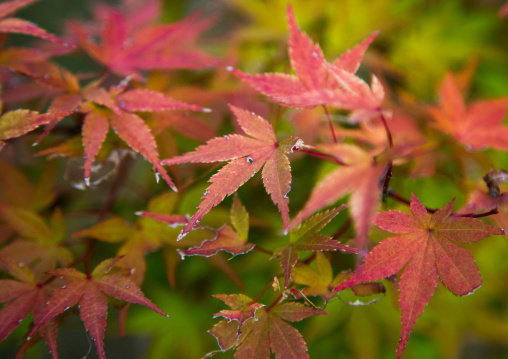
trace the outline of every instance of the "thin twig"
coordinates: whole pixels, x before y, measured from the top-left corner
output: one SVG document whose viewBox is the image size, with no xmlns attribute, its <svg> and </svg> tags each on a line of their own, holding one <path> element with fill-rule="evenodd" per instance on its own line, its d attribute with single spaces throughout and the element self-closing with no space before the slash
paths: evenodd
<svg viewBox="0 0 508 359">
<path fill-rule="evenodd" d="M 321 159 L 330 161 L 339 165 L 345 166 L 349 166 L 348 165 L 338 158 L 332 155 L 319 152 L 318 151 L 310 150 L 302 148 L 298 148 L 297 150 L 302 152 L 307 153 L 313 156 Z"/>
<path fill-rule="evenodd" d="M 273 256 L 274 254 L 273 252 L 258 246 L 257 244 L 253 249 L 254 249 L 263 253 Z"/>
<path fill-rule="evenodd" d="M 458 217 L 479 218 L 486 217 L 491 215 L 498 214 L 499 213 L 497 207 L 486 212 L 480 213 L 460 213 L 454 212 L 450 213 L 450 217 Z M 391 190 L 389 190 L 388 195 L 398 201 L 407 205 L 411 205 L 411 202 L 405 198 L 395 193 Z M 433 209 L 426 207 L 425 206 L 426 211 L 431 214 L 435 213 L 438 209 Z"/>
<path fill-rule="evenodd" d="M 262 290 L 251 302 L 250 304 L 256 303 L 265 292 L 271 287 L 273 283 L 273 278 Z"/>
<path fill-rule="evenodd" d="M 333 126 L 328 110 L 326 106 L 327 105 L 324 105 L 322 106 L 324 110 L 327 117 L 330 129 L 334 142 L 334 143 L 338 143 L 337 139 Z"/>
</svg>

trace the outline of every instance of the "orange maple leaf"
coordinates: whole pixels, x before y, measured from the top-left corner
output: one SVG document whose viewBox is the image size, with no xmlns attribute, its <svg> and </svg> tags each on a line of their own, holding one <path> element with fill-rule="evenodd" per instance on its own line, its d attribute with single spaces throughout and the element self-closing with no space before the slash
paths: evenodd
<svg viewBox="0 0 508 359">
<path fill-rule="evenodd" d="M 445 78 L 439 93 L 440 97 L 440 107 L 432 106 L 427 109 L 435 119 L 435 127 L 453 137 L 458 141 L 474 150 L 478 150 L 488 147 L 503 150 L 508 149 L 508 127 L 504 126 L 503 122 L 508 104 L 508 96 L 500 99 L 477 101 L 467 107 L 452 74 L 448 73 Z"/>
</svg>

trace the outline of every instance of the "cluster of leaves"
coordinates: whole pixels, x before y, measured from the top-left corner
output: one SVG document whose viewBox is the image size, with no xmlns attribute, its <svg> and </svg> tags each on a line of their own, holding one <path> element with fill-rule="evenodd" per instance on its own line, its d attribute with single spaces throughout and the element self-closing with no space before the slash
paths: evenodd
<svg viewBox="0 0 508 359">
<path fill-rule="evenodd" d="M 444 73 L 437 104 L 419 105 L 416 96 L 399 84 L 398 71 L 382 55 L 369 57 L 369 46 L 384 39 L 379 31 L 366 30 L 361 41 L 330 62 L 319 45 L 299 28 L 293 7 L 274 0 L 268 3 L 275 9 L 284 9 L 290 38 L 275 36 L 277 44 L 289 50 L 262 70 L 292 67 L 293 73 L 252 73 L 240 50 L 252 35 L 242 29 L 235 38 L 220 38 L 221 43 L 234 44 L 227 56 L 211 55 L 201 49 L 200 38 L 214 20 L 197 13 L 170 25 L 156 22 L 162 10 L 158 1 L 124 0 L 119 7 L 95 4 L 91 22 L 70 20 L 61 39 L 11 14 L 37 0 L 11 0 L 0 5 L 0 36 L 16 32 L 41 39 L 31 47 L 14 46 L 3 38 L 0 56 L 3 89 L 0 123 L 0 231 L 0 303 L 0 343 L 18 330 L 25 339 L 16 354 L 19 358 L 42 338 L 54 359 L 58 357 L 57 334 L 70 312 L 78 313 L 101 358 L 106 358 L 104 340 L 109 305 L 118 308 L 119 332 L 125 334 L 132 302 L 166 316 L 140 289 L 144 285 L 149 294 L 152 283 L 147 275 L 154 267 L 150 252 L 161 253 L 169 284 L 175 288 L 181 259 L 193 255 L 226 274 L 242 293 L 222 294 L 233 288 L 219 284 L 220 295 L 189 279 L 186 287 L 195 290 L 200 301 L 212 295 L 230 307 L 214 315 L 224 318 L 209 330 L 221 349 L 206 356 L 233 351 L 236 358 L 309 358 L 308 347 L 299 331 L 290 322 L 334 316 L 324 311 L 332 299 L 344 307 L 388 302 L 386 292 L 399 299 L 392 304 L 401 310 L 401 326 L 397 357 L 402 357 L 414 326 L 436 290 L 438 279 L 456 296 L 470 295 L 483 283 L 473 255 L 458 244 L 468 244 L 493 235 L 503 235 L 508 221 L 508 199 L 503 187 L 508 180 L 508 171 L 496 165 L 508 149 L 508 127 L 504 124 L 508 97 L 469 101 L 463 97 L 472 80 L 474 64 L 456 73 Z M 421 203 L 436 201 L 410 181 L 441 181 L 447 176 L 461 184 L 439 193 L 441 209 L 430 209 Z M 81 55 L 92 63 L 91 68 L 73 72 L 63 67 L 56 57 Z M 263 6 L 230 0 L 229 4 L 254 15 L 263 14 Z M 21 171 L 24 163 L 34 163 L 47 163 L 32 176 Z M 245 285 L 241 267 L 251 267 L 256 282 Z M 228 162 L 211 177 L 205 163 Z M 360 69 L 364 57 L 373 74 L 367 83 Z M 345 289 L 352 288 L 355 301 L 341 298 Z M 297 14 L 305 13 L 303 0 L 294 3 Z M 452 213 L 456 194 L 463 208 Z M 491 216 L 498 226 L 477 219 Z M 383 235 L 374 225 L 398 236 Z M 224 251 L 240 258 L 229 262 Z M 155 181 L 146 166 L 147 161 L 155 172 Z M 28 150 L 30 144 L 38 145 L 36 154 Z M 23 319 L 30 324 L 17 329 Z M 297 175 L 292 178 L 290 160 Z M 334 53 L 333 43 L 324 48 Z M 128 198 L 133 192 L 139 203 Z M 138 153 L 147 160 L 135 160 Z M 245 293 L 258 293 L 254 299 Z"/>
</svg>

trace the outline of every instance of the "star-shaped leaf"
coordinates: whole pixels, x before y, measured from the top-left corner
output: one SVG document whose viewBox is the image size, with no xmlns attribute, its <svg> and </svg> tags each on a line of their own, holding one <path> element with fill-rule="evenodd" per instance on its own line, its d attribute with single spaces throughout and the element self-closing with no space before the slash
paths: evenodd
<svg viewBox="0 0 508 359">
<path fill-rule="evenodd" d="M 80 314 L 85 326 L 95 343 L 99 358 L 106 358 L 103 339 L 107 315 L 107 295 L 127 302 L 140 304 L 147 307 L 164 316 L 168 316 L 144 296 L 140 290 L 130 279 L 119 274 L 107 274 L 121 257 L 117 257 L 100 262 L 91 274 L 87 275 L 72 268 L 63 268 L 49 272 L 69 283 L 56 290 L 48 301 L 43 313 L 37 320 L 29 336 L 33 335 L 44 323 L 73 306 L 79 303 Z"/>
<path fill-rule="evenodd" d="M 504 231 L 494 226 L 486 225 L 482 221 L 472 218 L 451 216 L 453 201 L 437 211 L 429 218 L 426 209 L 413 194 L 410 207 L 413 215 L 393 210 L 379 213 L 374 222 L 382 229 L 400 235 L 385 239 L 371 251 L 362 264 L 352 276 L 335 288 L 336 292 L 360 283 L 383 279 L 396 273 L 407 264 L 401 276 L 399 301 L 402 312 L 401 338 L 397 352 L 397 358 L 401 357 L 413 327 L 417 319 L 423 312 L 435 290 L 439 276 L 442 282 L 453 294 L 463 296 L 471 293 L 483 283 L 473 257 L 468 251 L 454 243 L 471 243 L 491 235 L 504 234 Z"/>
<path fill-rule="evenodd" d="M 263 183 L 267 192 L 281 213 L 284 229 L 289 225 L 288 193 L 290 189 L 291 177 L 289 162 L 286 154 L 291 153 L 295 147 L 303 145 L 302 141 L 292 137 L 278 142 L 273 129 L 269 122 L 253 113 L 236 107 L 230 106 L 238 121 L 241 128 L 248 136 L 235 134 L 213 139 L 189 153 L 162 161 L 163 166 L 184 163 L 208 163 L 232 160 L 210 179 L 211 184 L 203 196 L 203 201 L 198 205 L 199 210 L 195 213 L 180 235 L 180 239 L 197 225 L 206 213 L 223 201 L 226 195 L 231 195 L 242 185 L 262 168 Z"/>
<path fill-rule="evenodd" d="M 483 149 L 488 147 L 503 150 L 508 149 L 508 127 L 504 126 L 503 123 L 508 105 L 508 98 L 506 97 L 500 99 L 477 101 L 467 107 L 452 74 L 448 73 L 445 78 L 439 92 L 440 106 L 438 107 L 434 106 L 427 108 L 434 118 L 436 128 L 448 134 L 461 143 L 475 150 Z"/>
<path fill-rule="evenodd" d="M 214 317 L 226 317 L 209 331 L 217 339 L 222 352 L 237 347 L 235 358 L 270 358 L 270 348 L 277 358 L 308 358 L 307 347 L 300 333 L 285 321 L 296 322 L 311 316 L 328 314 L 321 310 L 294 302 L 279 303 L 271 308 L 265 309 L 263 305 L 242 294 L 216 295 L 214 296 L 224 302 L 234 310 L 224 310 L 218 313 Z"/>
<path fill-rule="evenodd" d="M 279 303 L 271 309 L 260 308 L 256 313 L 256 320 L 248 320 L 241 328 L 242 333 L 239 338 L 235 358 L 270 358 L 270 349 L 274 353 L 276 358 L 309 358 L 307 351 L 307 346 L 298 330 L 286 322 L 297 322 L 314 315 L 323 315 L 328 313 L 321 310 L 298 303 L 294 302 Z"/>
<path fill-rule="evenodd" d="M 178 68 L 193 69 L 209 67 L 217 64 L 217 59 L 205 53 L 197 48 L 196 44 L 199 37 L 210 24 L 209 20 L 200 19 L 197 13 L 185 19 L 173 24 L 153 24 L 155 18 L 161 11 L 154 11 L 150 14 L 146 13 L 143 8 L 147 4 L 142 3 L 136 7 L 123 6 L 121 11 L 117 8 L 102 6 L 97 8 L 94 15 L 96 23 L 90 24 L 85 24 L 73 22 L 68 25 L 77 38 L 78 44 L 95 60 L 103 64 L 112 71 L 123 76 L 133 75 L 140 78 L 139 70 L 172 69 Z M 99 38 L 99 43 L 95 42 L 95 38 Z"/>
<path fill-rule="evenodd" d="M 292 8 L 288 5 L 287 12 L 290 33 L 289 42 L 289 54 L 292 67 L 297 75 L 275 74 L 249 75 L 235 69 L 233 73 L 250 84 L 259 91 L 276 101 L 290 107 L 303 108 L 313 107 L 327 104 L 348 110 L 359 110 L 375 112 L 379 112 L 381 103 L 384 97 L 383 87 L 377 79 L 373 76 L 371 88 L 358 77 L 354 75 L 367 48 L 377 35 L 376 32 L 359 45 L 345 53 L 331 64 L 326 61 L 320 47 L 312 42 L 310 38 L 298 28 Z"/>
</svg>

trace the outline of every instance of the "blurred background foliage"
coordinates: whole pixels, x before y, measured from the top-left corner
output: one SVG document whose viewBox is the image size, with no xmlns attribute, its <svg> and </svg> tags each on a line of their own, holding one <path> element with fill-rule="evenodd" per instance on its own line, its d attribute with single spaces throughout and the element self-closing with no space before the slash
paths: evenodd
<svg viewBox="0 0 508 359">
<path fill-rule="evenodd" d="M 292 0 L 299 26 L 319 43 L 328 59 L 333 59 L 378 29 L 380 34 L 367 53 L 359 73 L 367 77 L 371 73 L 381 74 L 390 85 L 390 90 L 418 105 L 431 104 L 446 71 L 469 73 L 469 98 L 480 99 L 508 94 L 508 19 L 500 19 L 497 13 L 503 2 L 494 0 Z M 195 257 L 185 258 L 175 270 L 172 286 L 168 282 L 168 268 L 177 258 L 163 251 L 156 251 L 147 255 L 146 273 L 142 288 L 146 296 L 172 317 L 168 320 L 142 307 L 131 307 L 127 321 L 127 337 L 120 337 L 115 322 L 117 311 L 110 308 L 105 342 L 108 358 L 198 358 L 218 348 L 215 339 L 206 333 L 217 321 L 212 315 L 225 308 L 212 294 L 244 292 L 254 298 L 280 270 L 277 260 L 269 261 L 266 254 L 254 251 L 237 258 L 212 262 Z M 153 88 L 168 86 L 175 93 L 185 93 L 185 86 L 221 93 L 216 99 L 210 98 L 215 113 L 224 114 L 221 110 L 242 84 L 223 70 L 227 64 L 251 73 L 288 71 L 286 9 L 287 0 L 165 0 L 161 20 L 172 22 L 198 11 L 215 21 L 203 43 L 208 51 L 225 59 L 220 69 L 149 74 L 148 84 Z M 415 327 L 405 353 L 405 358 L 508 358 L 508 246 L 504 238 L 492 237 L 471 246 L 485 284 L 469 297 L 458 298 L 439 288 Z M 326 308 L 330 315 L 311 318 L 295 325 L 306 340 L 311 358 L 393 358 L 399 337 L 400 314 L 397 308 L 397 291 L 388 285 L 388 296 L 369 306 L 350 306 L 337 299 L 331 301 Z M 398 170 L 391 185 L 407 197 L 413 191 L 430 207 L 440 207 L 456 196 L 458 207 L 464 205 L 468 191 L 482 178 L 478 164 L 466 173 L 449 164 L 441 172 L 430 178 L 409 179 L 408 171 Z M 53 159 L 59 207 L 67 214 L 67 232 L 72 233 L 94 223 L 85 213 L 104 207 L 108 192 L 114 184 L 108 182 L 91 191 L 83 192 L 74 189 L 64 175 L 68 165 L 65 159 Z M 251 216 L 250 240 L 271 251 L 286 243 L 280 232 L 280 217 L 259 184 L 258 178 L 238 191 Z M 149 163 L 130 159 L 128 176 L 113 205 L 112 213 L 136 222 L 135 212 L 146 209 L 148 201 L 168 188 L 156 184 Z M 88 18 L 91 1 L 44 0 L 22 10 L 16 16 L 35 22 L 52 33 L 61 35 L 65 18 Z M 97 357 L 87 338 L 82 323 L 71 312 L 59 330 L 60 358 Z M 294 186 L 290 194 L 292 214 L 301 208 L 314 181 L 326 171 L 326 166 L 299 157 L 292 159 Z M 29 134 L 11 149 L 21 170 L 34 182 L 44 168 L 45 159 L 34 158 L 29 149 L 33 138 Z M 176 198 L 178 213 L 193 213 L 211 172 L 204 168 L 202 178 Z M 255 111 L 271 119 L 280 135 L 292 131 L 281 109 L 260 97 Z M 161 144 L 161 157 L 192 150 L 199 143 L 174 134 L 174 144 Z M 12 358 L 29 323 L 23 323 L 0 347 L 0 358 Z M 204 219 L 203 224 L 218 227 L 228 220 L 230 198 Z M 355 261 L 354 256 L 335 253 L 331 256 L 335 274 Z M 97 261 L 116 255 L 117 246 L 104 242 L 96 245 Z M 489 165 L 507 169 L 508 155 L 488 151 Z M 28 353 L 27 358 L 49 358 L 46 347 L 40 343 Z M 73 71 L 89 65 L 72 58 L 60 60 Z M 218 121 L 210 124 L 221 134 L 231 132 L 232 124 Z M 347 220 L 344 215 L 325 230 L 332 234 Z M 269 291 L 260 301 L 269 304 L 278 295 Z M 384 235 L 373 229 L 372 239 L 381 240 Z M 231 358 L 233 353 L 224 353 L 216 358 Z M 390 208 L 406 209 L 390 201 Z M 28 41 L 23 37 L 13 37 L 13 41 Z M 177 236 L 174 230 L 166 236 Z"/>
</svg>

